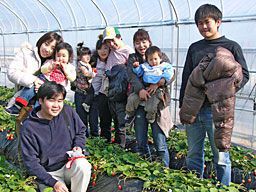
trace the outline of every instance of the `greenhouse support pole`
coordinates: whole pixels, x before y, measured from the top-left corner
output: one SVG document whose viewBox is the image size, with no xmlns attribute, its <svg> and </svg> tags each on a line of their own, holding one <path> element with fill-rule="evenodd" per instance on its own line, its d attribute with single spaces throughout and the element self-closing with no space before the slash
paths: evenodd
<svg viewBox="0 0 256 192">
<path fill-rule="evenodd" d="M 5 44 L 5 39 L 2 28 L 0 28 L 1 33 L 3 40 L 3 51 L 4 61 L 4 65 L 6 65 L 6 59 Z M 4 70 L 3 74 L 4 72 L 4 76 L 5 86 L 7 85 L 6 77 L 6 73 Z M 3 70 L 0 71 L 1 73 L 2 71 Z"/>
<path fill-rule="evenodd" d="M 177 38 L 176 51 L 176 75 L 178 72 L 179 57 L 178 53 L 179 47 L 179 31 L 178 16 L 177 12 L 172 1 L 170 0 L 169 1 L 169 2 L 173 11 L 172 13 L 171 11 L 171 15 L 174 11 L 175 18 L 176 22 L 175 20 L 175 27 L 177 27 L 177 36 L 176 40 Z M 174 99 L 175 97 L 174 113 L 174 124 L 178 123 L 177 122 L 177 101 L 179 101 L 175 98 L 177 98 L 177 88 L 178 86 L 177 79 L 176 77 L 175 84 L 175 95 Z M 172 49 L 173 51 L 175 50 L 173 49 Z"/>
<path fill-rule="evenodd" d="M 252 133 L 251 144 L 251 148 L 254 148 L 254 142 L 256 141 L 255 138 L 256 136 L 253 134 L 255 134 L 256 126 L 256 121 L 255 123 L 256 119 L 256 88 L 255 90 L 255 94 L 253 100 L 253 126 Z M 256 85 L 256 84 L 255 82 L 254 89 Z"/>
<path fill-rule="evenodd" d="M 99 11 L 102 16 L 106 26 L 108 26 L 108 23 L 106 17 L 103 12 L 97 4 L 97 2 L 96 4 L 94 0 L 91 0 L 91 1 Z"/>
<path fill-rule="evenodd" d="M 63 28 L 60 21 L 56 15 L 55 15 L 53 11 L 51 11 L 51 10 L 46 4 L 41 1 L 43 0 L 37 0 L 46 10 L 47 8 L 47 11 L 51 14 L 58 24 L 59 26 L 59 30 L 61 34 L 62 37 L 62 34 Z"/>
<path fill-rule="evenodd" d="M 12 13 L 21 23 L 24 27 L 25 27 L 28 39 L 28 43 L 29 41 L 30 37 L 29 39 L 28 27 L 25 21 L 11 8 L 7 5 L 0 1 L 1 6 L 2 5 Z"/>
</svg>

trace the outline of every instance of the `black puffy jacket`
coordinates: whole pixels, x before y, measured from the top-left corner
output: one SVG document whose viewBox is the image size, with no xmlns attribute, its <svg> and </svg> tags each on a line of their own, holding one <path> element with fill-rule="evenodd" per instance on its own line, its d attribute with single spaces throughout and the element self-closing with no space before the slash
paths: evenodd
<svg viewBox="0 0 256 192">
<path fill-rule="evenodd" d="M 109 79 L 109 84 L 108 97 L 110 101 L 116 101 L 118 102 L 127 100 L 128 81 L 127 68 L 125 64 L 120 64 L 113 66 L 111 70 L 106 73 Z"/>
</svg>

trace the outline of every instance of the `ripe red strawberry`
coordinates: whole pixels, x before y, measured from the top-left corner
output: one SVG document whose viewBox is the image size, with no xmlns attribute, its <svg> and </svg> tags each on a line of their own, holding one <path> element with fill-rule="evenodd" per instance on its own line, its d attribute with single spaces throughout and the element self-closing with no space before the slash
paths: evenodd
<svg viewBox="0 0 256 192">
<path fill-rule="evenodd" d="M 122 190 L 122 185 L 118 185 L 118 190 Z"/>
<path fill-rule="evenodd" d="M 7 140 L 13 140 L 14 139 L 14 135 L 13 134 L 9 134 L 8 136 L 7 134 Z"/>
<path fill-rule="evenodd" d="M 96 178 L 96 174 L 94 172 L 92 175 L 93 180 L 94 179 Z"/>
</svg>

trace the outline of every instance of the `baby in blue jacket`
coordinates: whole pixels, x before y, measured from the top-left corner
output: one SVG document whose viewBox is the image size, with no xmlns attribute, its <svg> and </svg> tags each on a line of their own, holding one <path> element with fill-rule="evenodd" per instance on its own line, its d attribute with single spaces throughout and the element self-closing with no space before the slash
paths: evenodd
<svg viewBox="0 0 256 192">
<path fill-rule="evenodd" d="M 146 117 L 149 123 L 153 123 L 155 121 L 156 115 L 158 109 L 158 105 L 162 100 L 165 106 L 169 104 L 166 102 L 164 93 L 167 92 L 163 89 L 167 89 L 166 82 L 170 82 L 174 76 L 174 70 L 171 64 L 165 62 L 161 62 L 162 53 L 160 49 L 156 46 L 152 46 L 147 49 L 145 54 L 147 62 L 140 65 L 139 62 L 133 62 L 133 71 L 137 76 L 141 78 L 145 86 L 145 87 L 149 87 L 150 84 L 154 84 L 156 88 L 154 92 L 152 93 L 150 98 L 146 101 L 141 101 L 139 95 L 135 93 L 132 93 L 129 95 L 126 107 L 126 116 L 125 118 L 126 122 L 126 126 L 130 125 L 134 119 L 135 112 L 139 105 L 143 105 L 146 112 Z"/>
</svg>

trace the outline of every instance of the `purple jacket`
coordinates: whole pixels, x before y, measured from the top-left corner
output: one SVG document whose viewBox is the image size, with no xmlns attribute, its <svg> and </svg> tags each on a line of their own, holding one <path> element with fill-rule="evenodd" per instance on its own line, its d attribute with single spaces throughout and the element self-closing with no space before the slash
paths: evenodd
<svg viewBox="0 0 256 192">
<path fill-rule="evenodd" d="M 57 180 L 52 177 L 48 172 L 57 170 L 64 166 L 68 159 L 66 152 L 70 150 L 75 146 L 79 146 L 83 149 L 85 145 L 85 130 L 86 128 L 75 111 L 68 105 L 64 105 L 63 109 L 58 116 L 49 121 L 50 120 L 41 119 L 36 116 L 36 112 L 40 110 L 40 107 L 35 108 L 31 113 L 28 118 L 24 121 L 22 126 L 20 132 L 22 155 L 23 160 L 26 167 L 30 175 L 36 176 L 39 180 L 41 182 L 49 186 L 53 187 Z"/>
</svg>

